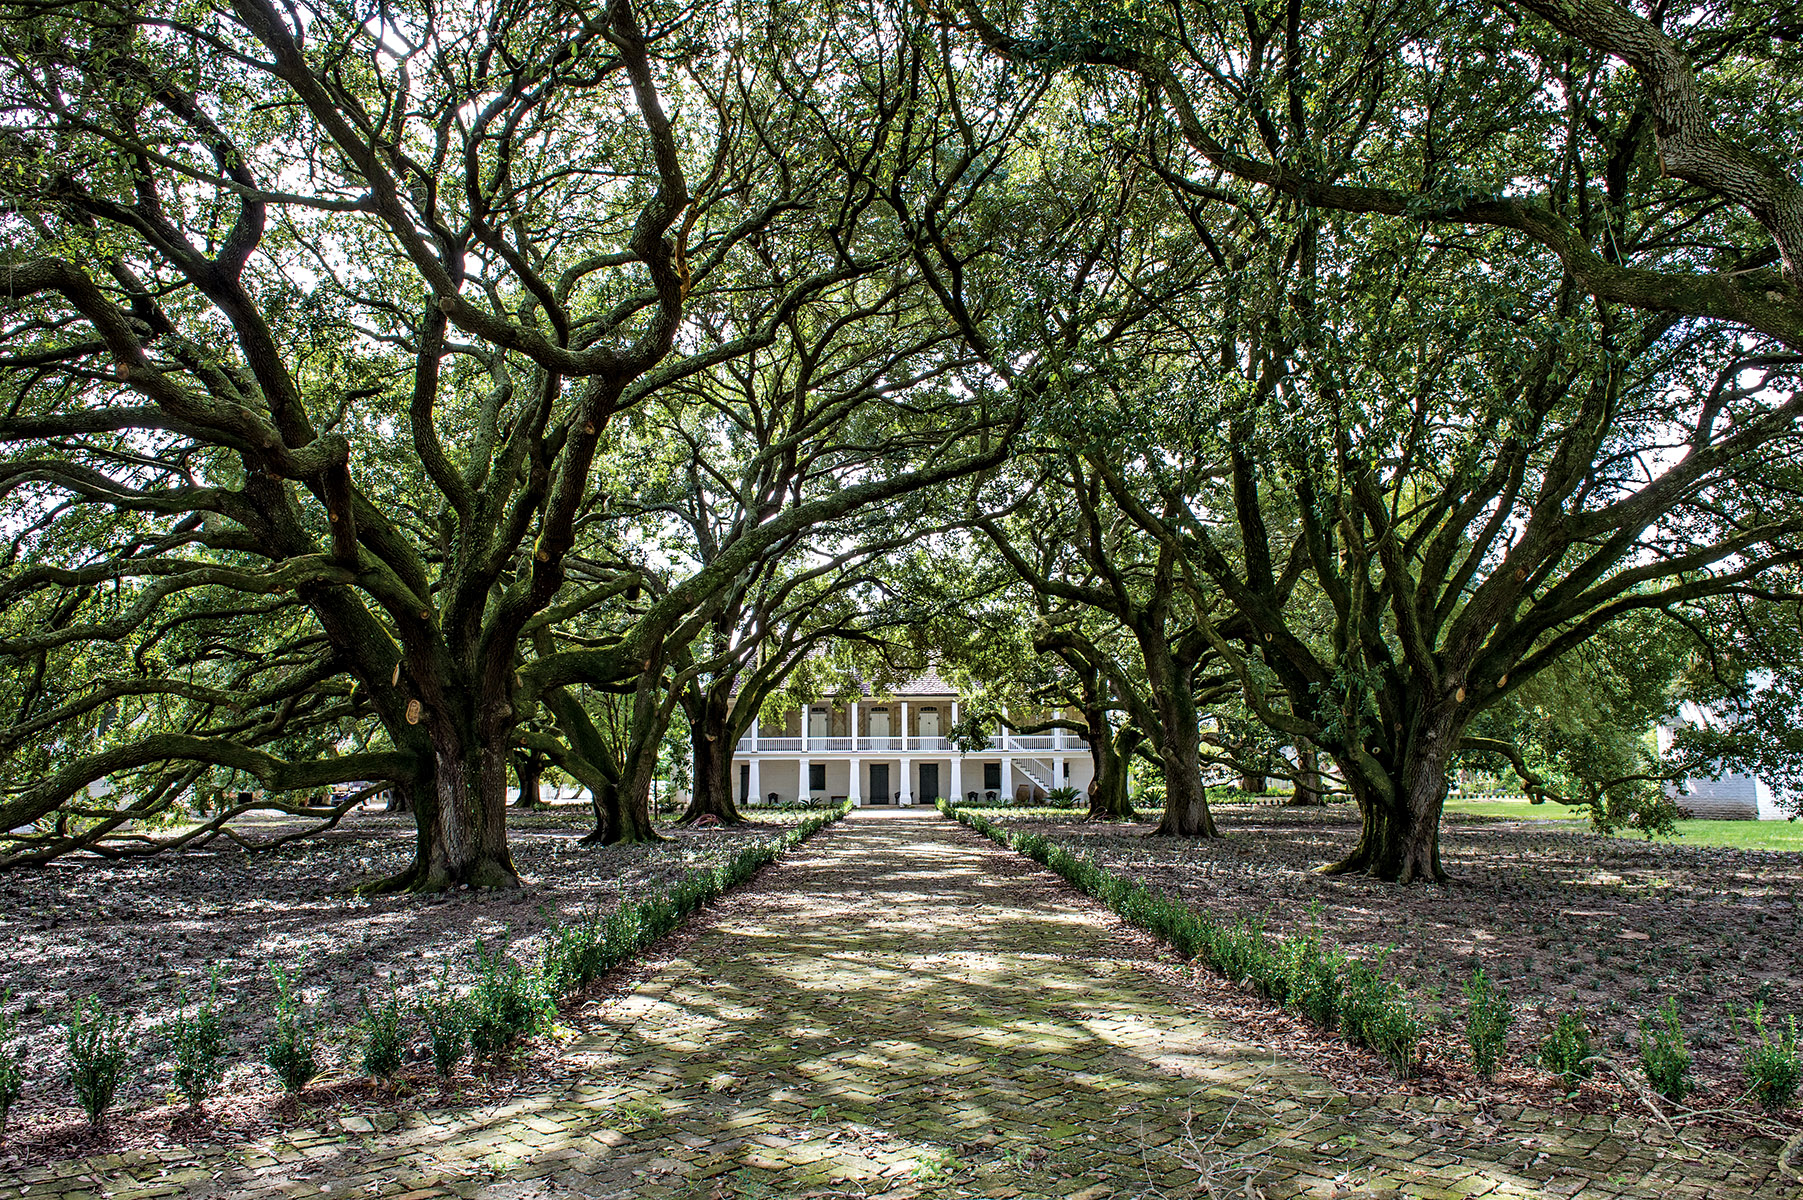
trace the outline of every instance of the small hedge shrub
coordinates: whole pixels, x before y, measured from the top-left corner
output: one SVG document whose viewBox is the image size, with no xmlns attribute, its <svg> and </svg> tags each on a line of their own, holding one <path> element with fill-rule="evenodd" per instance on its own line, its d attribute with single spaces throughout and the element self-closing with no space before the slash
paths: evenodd
<svg viewBox="0 0 1803 1200">
<path fill-rule="evenodd" d="M 1797 1024 L 1794 1016 L 1789 1018 L 1787 1029 L 1774 1036 L 1766 1030 L 1763 1001 L 1754 1005 L 1749 1018 L 1756 1040 L 1747 1042 L 1744 1052 L 1744 1069 L 1753 1094 L 1767 1110 L 1776 1111 L 1790 1107 L 1796 1100 L 1803 1083 L 1803 1060 L 1799 1057 Z"/>
<path fill-rule="evenodd" d="M 273 1020 L 265 1060 L 288 1093 L 294 1094 L 299 1092 L 319 1074 L 317 1035 L 312 1015 L 301 993 L 299 971 L 291 973 L 273 964 L 271 969 L 276 991 Z"/>
<path fill-rule="evenodd" d="M 1580 1081 L 1590 1078 L 1594 1071 L 1594 1064 L 1588 1061 L 1593 1055 L 1590 1031 L 1580 1015 L 1566 1012 L 1560 1016 L 1552 1032 L 1543 1040 L 1540 1050 L 1541 1065 L 1560 1078 L 1574 1090 Z"/>
<path fill-rule="evenodd" d="M 70 1081 L 77 1101 L 94 1129 L 100 1127 L 124 1076 L 136 1042 L 123 1014 L 106 1014 L 97 997 L 91 996 L 85 1001 L 77 1000 L 67 1030 Z"/>
<path fill-rule="evenodd" d="M 210 974 L 208 990 L 189 1012 L 185 992 L 180 995 L 175 1016 L 163 1027 L 173 1058 L 173 1085 L 176 1092 L 191 1105 L 200 1105 L 223 1078 L 227 1041 L 222 1018 L 218 1010 L 218 975 L 216 970 Z"/>
<path fill-rule="evenodd" d="M 1642 1068 L 1650 1084 L 1657 1093 L 1674 1102 L 1681 1102 L 1693 1087 L 1689 1072 L 1692 1059 L 1679 1020 L 1675 1000 L 1668 998 L 1657 1022 L 1644 1018 L 1640 1023 L 1640 1052 Z"/>
<path fill-rule="evenodd" d="M 1478 967 L 1464 986 L 1467 1001 L 1466 1038 L 1475 1071 L 1481 1078 L 1490 1079 L 1497 1070 L 1513 1020 L 1513 1013 L 1506 995 Z"/>
</svg>

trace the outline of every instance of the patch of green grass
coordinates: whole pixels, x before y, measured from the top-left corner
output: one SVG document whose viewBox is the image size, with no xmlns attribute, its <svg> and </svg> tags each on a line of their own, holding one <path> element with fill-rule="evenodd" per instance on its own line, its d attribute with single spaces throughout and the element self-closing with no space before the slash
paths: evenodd
<svg viewBox="0 0 1803 1200">
<path fill-rule="evenodd" d="M 1675 822 L 1677 837 L 1655 839 L 1657 843 L 1803 852 L 1803 821 L 1682 819 Z M 1464 802 L 1454 800 L 1446 803 L 1443 809 L 1447 815 L 1516 820 L 1547 820 L 1565 822 L 1587 822 L 1590 810 L 1551 802 L 1535 805 L 1524 801 L 1486 801 Z M 1624 830 L 1617 837 L 1638 838 L 1632 831 Z"/>
<path fill-rule="evenodd" d="M 1536 805 L 1523 801 L 1448 801 L 1443 808 L 1447 814 L 1500 818 L 1515 820 L 1545 820 L 1580 821 L 1588 819 L 1589 813 L 1586 808 L 1574 808 L 1551 802 Z"/>
<path fill-rule="evenodd" d="M 1803 852 L 1803 821 L 1698 820 L 1677 820 L 1678 838 L 1655 840 L 1668 843 L 1766 850 L 1781 850 Z"/>
</svg>

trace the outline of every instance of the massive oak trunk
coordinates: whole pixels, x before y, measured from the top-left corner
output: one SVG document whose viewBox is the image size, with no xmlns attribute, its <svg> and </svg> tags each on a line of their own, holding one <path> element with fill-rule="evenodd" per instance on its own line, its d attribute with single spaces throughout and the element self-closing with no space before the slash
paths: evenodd
<svg viewBox="0 0 1803 1200">
<path fill-rule="evenodd" d="M 411 864 L 400 874 L 361 889 L 367 893 L 432 892 L 456 888 L 515 888 L 521 884 L 508 847 L 506 817 L 510 763 L 511 709 L 505 698 L 489 703 L 479 713 L 454 712 L 456 694 L 451 688 L 434 691 L 439 703 L 425 707 L 423 725 L 430 738 L 430 769 L 404 790 L 403 801 L 416 821 L 415 855 Z"/>
<path fill-rule="evenodd" d="M 1153 743 L 1165 773 L 1166 798 L 1163 814 L 1153 836 L 1220 837 L 1208 807 L 1200 769 L 1200 737 L 1197 711 L 1187 671 L 1180 671 L 1167 650 L 1160 646 L 1147 648 L 1144 654 L 1153 698 L 1159 720 Z"/>
<path fill-rule="evenodd" d="M 666 840 L 656 831 L 651 809 L 651 796 L 662 729 L 654 736 L 635 728 L 618 780 L 593 793 L 596 822 L 594 830 L 582 839 L 583 844 L 612 845 L 630 843 L 648 843 Z"/>
<path fill-rule="evenodd" d="M 746 820 L 737 808 L 733 794 L 732 761 L 734 744 L 729 725 L 729 711 L 721 711 L 718 705 L 705 701 L 690 716 L 693 768 L 693 791 L 688 805 L 680 820 L 684 825 L 712 815 L 722 824 L 733 825 L 743 824 Z"/>
<path fill-rule="evenodd" d="M 1088 728 L 1086 736 L 1091 754 L 1094 771 L 1088 795 L 1088 819 L 1103 820 L 1131 819 L 1134 815 L 1129 788 L 1129 763 L 1143 735 L 1129 725 L 1116 732 L 1110 730 L 1105 711 L 1098 709 L 1084 712 Z"/>
<path fill-rule="evenodd" d="M 461 886 L 480 888 L 513 888 L 521 884 L 508 849 L 505 813 L 507 808 L 508 754 L 506 745 L 471 744 L 455 730 L 433 729 L 434 750 L 433 812 L 426 864 L 411 886 L 414 891 L 438 891 Z M 427 823 L 422 805 L 422 828 Z"/>
<path fill-rule="evenodd" d="M 1341 860 L 1322 869 L 1327 874 L 1362 873 L 1391 882 L 1444 881 L 1447 877 L 1439 857 L 1439 827 L 1448 784 L 1447 769 L 1462 730 L 1452 712 L 1424 714 L 1411 723 L 1404 738 L 1399 735 L 1400 766 L 1380 773 L 1384 759 L 1374 768 L 1369 757 L 1341 763 L 1361 812 L 1361 834 L 1352 852 Z"/>
<path fill-rule="evenodd" d="M 1165 805 L 1160 823 L 1152 836 L 1179 836 L 1213 838 L 1220 836 L 1207 804 L 1206 791 L 1197 768 L 1174 771 L 1166 760 Z"/>
</svg>

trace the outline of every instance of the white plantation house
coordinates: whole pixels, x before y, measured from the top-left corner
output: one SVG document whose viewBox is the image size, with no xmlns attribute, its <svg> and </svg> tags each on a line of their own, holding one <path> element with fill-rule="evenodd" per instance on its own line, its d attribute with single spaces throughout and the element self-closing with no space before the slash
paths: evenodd
<svg viewBox="0 0 1803 1200">
<path fill-rule="evenodd" d="M 1693 776 L 1686 779 L 1681 788 L 1675 784 L 1667 784 L 1667 794 L 1685 815 L 1705 819 L 1754 819 L 1777 820 L 1786 818 L 1768 781 L 1725 770 L 1720 776 Z M 1698 725 L 1709 720 L 1709 716 L 1695 705 L 1686 702 L 1680 709 L 1681 719 Z M 1672 726 L 1661 724 L 1656 731 L 1658 748 L 1661 754 L 1669 753 L 1675 732 Z"/>
<path fill-rule="evenodd" d="M 791 711 L 780 729 L 755 723 L 736 747 L 733 762 L 736 797 L 742 805 L 810 799 L 848 799 L 858 806 L 931 804 L 935 799 L 992 793 L 998 798 L 1017 796 L 1022 789 L 1037 797 L 1063 785 L 1086 791 L 1094 771 L 1086 744 L 1072 731 L 1017 736 L 999 727 L 989 732 L 988 748 L 961 753 L 945 734 L 961 719 L 960 696 L 931 670 L 878 699 L 869 690 L 807 705 L 804 711 Z"/>
</svg>

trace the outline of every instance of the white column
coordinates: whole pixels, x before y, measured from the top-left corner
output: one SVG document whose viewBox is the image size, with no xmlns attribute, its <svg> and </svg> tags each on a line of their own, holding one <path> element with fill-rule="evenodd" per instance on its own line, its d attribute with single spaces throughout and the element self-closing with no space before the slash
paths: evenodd
<svg viewBox="0 0 1803 1200">
<path fill-rule="evenodd" d="M 899 762 L 900 782 L 900 805 L 912 805 L 914 801 L 914 790 L 912 774 L 912 760 L 903 757 Z"/>
<path fill-rule="evenodd" d="M 810 797 L 811 793 L 810 782 L 810 769 L 811 765 L 809 759 L 804 755 L 798 759 L 798 798 L 804 800 Z"/>
<path fill-rule="evenodd" d="M 1054 789 L 1065 786 L 1068 782 L 1068 770 L 1066 760 L 1062 755 L 1054 759 L 1054 777 L 1051 784 Z"/>
<path fill-rule="evenodd" d="M 1061 726 L 1053 730 L 1053 745 L 1055 749 L 1064 749 L 1066 732 Z M 1065 711 L 1062 707 L 1053 711 L 1054 719 L 1060 720 L 1064 719 Z"/>
<path fill-rule="evenodd" d="M 954 752 L 951 759 L 950 772 L 950 786 L 951 798 L 954 803 L 961 803 L 964 798 L 964 792 L 962 772 L 963 762 L 962 755 Z"/>
<path fill-rule="evenodd" d="M 1008 714 L 1005 706 L 1000 709 L 998 720 L 998 748 L 1005 750 L 1009 748 L 1009 734 L 1006 723 Z"/>
<path fill-rule="evenodd" d="M 1001 794 L 1000 799 L 1005 803 L 1011 802 L 1013 794 L 1013 758 L 1005 755 L 1001 761 Z"/>
<path fill-rule="evenodd" d="M 904 700 L 900 704 L 901 722 L 901 731 L 902 740 L 899 747 L 905 751 L 911 748 L 908 740 L 910 728 L 909 723 L 909 703 Z M 904 796 L 909 794 L 909 789 L 903 787 Z"/>
<path fill-rule="evenodd" d="M 754 757 L 749 760 L 749 778 L 748 789 L 750 802 L 754 805 L 762 803 L 764 798 L 761 790 L 760 767 L 760 760 Z"/>
<path fill-rule="evenodd" d="M 805 754 L 809 748 L 809 728 L 811 720 L 811 705 L 805 703 L 801 711 L 800 736 L 801 751 Z"/>
<path fill-rule="evenodd" d="M 855 753 L 858 749 L 859 725 L 860 721 L 859 714 L 860 706 L 858 701 L 854 700 L 851 706 L 850 715 L 850 732 L 852 740 L 852 748 Z M 854 780 L 852 787 L 853 795 L 859 790 Z"/>
<path fill-rule="evenodd" d="M 751 744 L 750 749 L 755 752 L 758 748 L 759 730 L 759 722 L 757 718 L 754 718 L 750 725 L 749 731 L 751 739 Z"/>
</svg>

